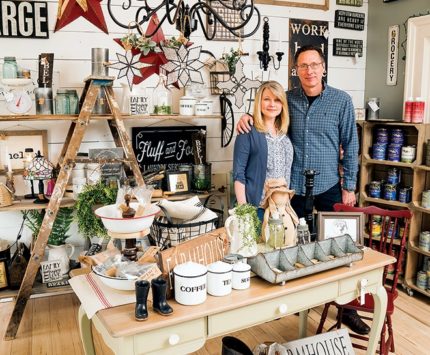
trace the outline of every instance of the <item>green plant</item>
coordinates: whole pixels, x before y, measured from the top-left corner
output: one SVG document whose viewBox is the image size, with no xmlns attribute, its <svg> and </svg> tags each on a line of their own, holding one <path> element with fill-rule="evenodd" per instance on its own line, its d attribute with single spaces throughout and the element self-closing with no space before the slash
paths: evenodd
<svg viewBox="0 0 430 355">
<path fill-rule="evenodd" d="M 107 232 L 102 222 L 94 213 L 95 206 L 112 204 L 116 202 L 117 189 L 106 186 L 103 182 L 99 182 L 94 185 L 85 185 L 83 191 L 79 194 L 75 206 L 77 223 L 78 225 L 78 230 L 85 238 L 100 237 L 107 237 Z"/>
<path fill-rule="evenodd" d="M 69 235 L 67 235 L 71 224 L 73 220 L 73 207 L 61 207 L 58 212 L 55 220 L 53 224 L 51 232 L 48 239 L 48 244 L 51 245 L 56 245 L 56 246 L 64 244 Z M 45 213 L 45 210 L 29 210 L 26 214 L 26 226 L 31 230 L 33 235 L 37 237 L 42 224 Z"/>
<path fill-rule="evenodd" d="M 138 49 L 145 55 L 146 55 L 150 52 L 157 52 L 157 43 L 148 38 L 141 36 L 136 35 L 138 34 L 127 34 L 127 35 L 122 38 L 121 37 L 121 42 L 127 47 Z"/>
<path fill-rule="evenodd" d="M 240 221 L 241 219 L 244 223 L 246 217 L 250 218 L 253 228 L 248 236 L 249 239 L 247 241 L 246 246 L 250 246 L 253 243 L 258 241 L 260 235 L 261 229 L 261 222 L 258 217 L 257 212 L 257 208 L 251 204 L 242 204 L 235 207 L 234 213 Z"/>
<path fill-rule="evenodd" d="M 240 50 L 236 50 L 232 48 L 230 48 L 230 52 L 224 53 L 223 53 L 221 58 L 227 65 L 229 69 L 230 74 L 233 75 L 235 72 L 235 68 L 236 64 L 239 59 L 241 55 L 241 51 Z"/>
<path fill-rule="evenodd" d="M 171 37 L 170 39 L 166 39 L 163 41 L 162 42 L 162 46 L 165 47 L 177 49 L 183 44 L 185 45 L 185 43 L 179 39 L 174 38 L 176 37 Z"/>
</svg>

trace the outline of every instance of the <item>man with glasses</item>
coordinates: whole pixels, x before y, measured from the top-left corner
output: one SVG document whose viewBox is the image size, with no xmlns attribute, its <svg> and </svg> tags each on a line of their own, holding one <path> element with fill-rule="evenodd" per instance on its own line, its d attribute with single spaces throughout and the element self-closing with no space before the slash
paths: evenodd
<svg viewBox="0 0 430 355">
<path fill-rule="evenodd" d="M 333 204 L 340 202 L 352 206 L 356 203 L 355 192 L 358 167 L 358 139 L 356 130 L 353 104 L 350 96 L 345 92 L 327 85 L 322 79 L 325 72 L 325 58 L 320 48 L 308 45 L 298 49 L 295 55 L 295 64 L 300 83 L 300 87 L 288 91 L 287 95 L 290 117 L 290 127 L 288 133 L 294 148 L 294 155 L 292 167 L 290 187 L 296 191 L 296 195 L 292 198 L 292 205 L 299 217 L 303 217 L 305 213 L 305 177 L 302 173 L 307 169 L 313 169 L 320 174 L 315 177 L 314 194 L 314 206 L 319 211 L 333 211 Z M 370 329 L 361 319 L 355 311 L 350 312 L 344 309 L 342 321 L 358 334 L 368 334 Z M 237 128 L 239 133 L 249 132 L 253 117 L 244 114 L 238 123 Z M 342 186 L 340 185 L 339 164 L 342 164 L 344 173 Z M 343 159 L 339 158 L 341 146 L 343 150 Z"/>
</svg>

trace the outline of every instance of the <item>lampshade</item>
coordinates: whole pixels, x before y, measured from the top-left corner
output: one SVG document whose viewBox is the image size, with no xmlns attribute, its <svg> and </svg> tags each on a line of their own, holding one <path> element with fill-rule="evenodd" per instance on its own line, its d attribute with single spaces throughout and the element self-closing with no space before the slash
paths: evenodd
<svg viewBox="0 0 430 355">
<path fill-rule="evenodd" d="M 27 169 L 28 172 L 27 179 L 36 180 L 46 180 L 51 178 L 52 176 L 53 165 L 45 158 L 41 154 L 39 150 L 36 155 L 32 160 L 29 165 Z"/>
</svg>

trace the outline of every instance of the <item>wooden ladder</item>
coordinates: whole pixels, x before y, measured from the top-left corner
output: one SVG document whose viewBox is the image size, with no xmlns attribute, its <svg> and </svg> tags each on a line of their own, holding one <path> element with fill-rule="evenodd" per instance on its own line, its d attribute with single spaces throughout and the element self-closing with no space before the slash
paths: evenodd
<svg viewBox="0 0 430 355">
<path fill-rule="evenodd" d="M 15 303 L 4 338 L 6 340 L 11 340 L 15 338 L 22 317 L 28 300 L 31 294 L 32 286 L 44 255 L 50 233 L 64 194 L 66 186 L 76 159 L 77 153 L 91 119 L 93 108 L 100 90 L 104 90 L 112 115 L 107 117 L 110 129 L 112 133 L 116 146 L 124 148 L 125 160 L 131 169 L 135 177 L 137 185 L 143 186 L 144 182 L 131 145 L 120 111 L 118 104 L 115 100 L 112 86 L 114 77 L 106 77 L 90 76 L 85 81 L 85 85 L 81 100 L 81 109 L 76 121 L 72 121 L 62 151 L 60 155 L 59 164 L 61 168 L 51 197 L 36 241 L 21 285 Z"/>
</svg>

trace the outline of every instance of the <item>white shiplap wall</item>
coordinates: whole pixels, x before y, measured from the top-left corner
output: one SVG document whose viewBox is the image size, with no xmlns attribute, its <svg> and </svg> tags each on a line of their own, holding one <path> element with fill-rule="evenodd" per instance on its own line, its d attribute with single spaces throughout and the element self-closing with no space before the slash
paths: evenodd
<svg viewBox="0 0 430 355">
<path fill-rule="evenodd" d="M 271 38 L 271 51 L 278 50 L 280 33 L 281 37 L 280 49 L 286 53 L 279 70 L 264 74 L 263 78 L 277 80 L 287 88 L 288 79 L 288 32 L 289 18 L 297 18 L 329 21 L 329 84 L 347 91 L 352 97 L 355 107 L 363 107 L 364 101 L 365 67 L 367 32 L 367 14 L 368 4 L 366 0 L 363 7 L 350 7 L 336 5 L 336 0 L 330 0 L 330 9 L 326 11 L 294 7 L 266 5 L 257 5 L 263 17 L 268 16 L 270 20 Z M 116 52 L 123 53 L 122 48 L 112 40 L 122 36 L 127 32 L 111 20 L 106 7 L 106 1 L 101 2 L 109 32 L 108 36 L 81 17 L 56 33 L 53 32 L 57 7 L 57 1 L 49 1 L 49 22 L 50 36 L 49 40 L 39 39 L 10 39 L 0 38 L 0 64 L 4 56 L 16 56 L 19 66 L 31 68 L 33 80 L 37 78 L 37 58 L 40 53 L 51 52 L 55 54 L 54 71 L 54 93 L 56 88 L 75 88 L 81 93 L 83 85 L 83 79 L 91 73 L 91 48 L 96 47 L 109 48 L 111 62 L 116 61 Z M 213 172 L 219 173 L 231 171 L 234 139 L 227 148 L 220 148 L 221 126 L 220 120 L 198 119 L 200 120 L 185 121 L 183 125 L 206 125 L 208 129 L 207 157 L 212 164 Z M 35 129 L 48 129 L 49 159 L 56 163 L 68 129 L 68 124 L 60 121 L 54 122 L 0 122 L 0 130 Z M 362 31 L 353 31 L 334 28 L 334 14 L 337 9 L 366 13 L 366 29 Z M 80 150 L 84 152 L 90 147 L 114 146 L 108 128 L 105 122 L 93 122 L 88 130 Z M 332 48 L 333 38 L 361 39 L 364 43 L 363 57 L 357 59 L 332 56 Z M 250 76 L 261 75 L 256 53 L 261 45 L 262 31 L 261 27 L 254 36 L 244 41 L 243 49 L 251 55 L 243 58 L 245 73 Z M 13 240 L 16 236 L 20 221 L 20 213 L 5 212 L 0 214 L 0 238 Z M 201 45 L 219 57 L 231 47 L 237 48 L 237 43 L 227 42 L 206 41 L 200 30 L 193 33 L 191 39 L 197 45 Z M 127 127 L 154 125 L 178 125 L 177 121 L 134 120 L 127 123 Z M 157 77 L 153 76 L 141 85 L 150 89 L 156 86 Z M 167 24 L 162 27 L 166 37 L 178 34 L 173 28 Z M 25 186 L 21 179 L 17 177 L 18 194 L 25 194 Z M 121 97 L 120 81 L 115 81 L 115 90 L 119 102 Z M 0 114 L 8 114 L 1 97 L 0 104 Z M 218 97 L 212 97 L 216 103 L 214 111 L 219 112 Z M 114 0 L 118 12 L 123 0 Z M 30 235 L 29 231 L 24 231 L 24 239 L 29 240 Z M 83 240 L 75 236 L 72 243 L 79 243 Z M 205 70 L 205 83 L 209 82 L 209 73 Z M 237 110 L 235 117 L 236 121 L 240 117 L 241 111 Z M 126 13 L 122 13 L 120 18 L 127 19 Z M 109 75 L 116 75 L 117 71 L 111 70 Z M 75 227 L 71 234 L 76 235 Z"/>
</svg>

